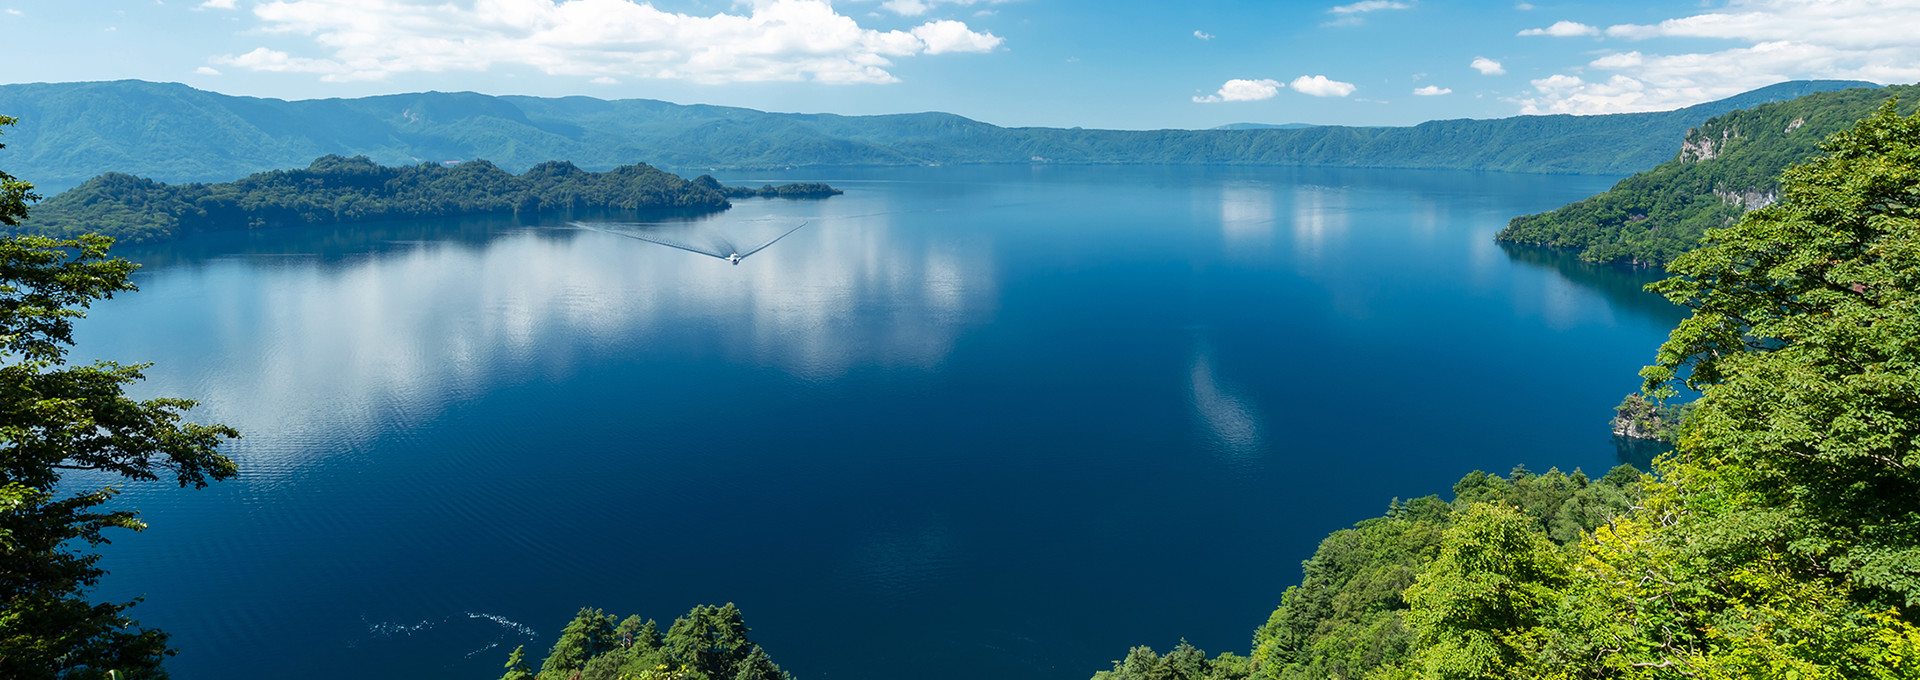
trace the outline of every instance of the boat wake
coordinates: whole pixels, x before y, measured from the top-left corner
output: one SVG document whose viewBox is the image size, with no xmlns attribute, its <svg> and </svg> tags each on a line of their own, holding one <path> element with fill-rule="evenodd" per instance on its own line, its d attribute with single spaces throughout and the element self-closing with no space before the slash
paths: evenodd
<svg viewBox="0 0 1920 680">
<path fill-rule="evenodd" d="M 722 235 L 710 232 L 706 234 L 707 244 L 698 244 L 667 238 L 663 235 L 618 229 L 618 227 L 637 227 L 643 225 L 632 223 L 592 223 L 575 221 L 568 224 L 576 228 L 639 240 L 728 261 L 736 265 L 746 258 L 767 248 L 807 225 L 805 221 L 770 240 L 743 252 L 729 240 Z"/>
</svg>

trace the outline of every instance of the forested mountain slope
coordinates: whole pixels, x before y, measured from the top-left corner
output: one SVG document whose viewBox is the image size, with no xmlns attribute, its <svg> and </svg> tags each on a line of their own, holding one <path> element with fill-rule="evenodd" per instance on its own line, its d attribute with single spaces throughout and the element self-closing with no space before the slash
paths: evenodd
<svg viewBox="0 0 1920 680">
<path fill-rule="evenodd" d="M 1869 116 L 1824 140 L 1823 153 L 1777 178 L 1778 202 L 1713 231 L 1669 266 L 1672 277 L 1648 287 L 1692 309 L 1640 373 L 1647 393 L 1664 400 L 1685 389 L 1700 395 L 1683 417 L 1673 451 L 1655 460 L 1651 475 L 1620 467 L 1599 480 L 1559 474 L 1470 475 L 1454 488 L 1455 500 L 1417 499 L 1327 538 L 1254 638 L 1250 655 L 1207 655 L 1183 643 L 1164 656 L 1138 646 L 1094 680 L 1473 680 L 1497 678 L 1664 680 L 1672 678 L 1920 678 L 1920 404 L 1920 128 L 1920 119 L 1885 102 Z"/>
<path fill-rule="evenodd" d="M 123 172 L 166 182 L 214 182 L 301 164 L 321 155 L 365 156 L 386 165 L 486 158 L 515 173 L 552 159 L 567 159 L 586 169 L 607 169 L 641 161 L 682 173 L 809 166 L 954 164 L 958 163 L 1253 164 L 1462 169 L 1528 172 L 1624 174 L 1650 167 L 1667 158 L 1688 129 L 1717 114 L 1818 91 L 1872 85 L 1853 81 L 1795 81 L 1676 111 L 1592 116 L 1526 116 L 1500 119 L 1434 121 L 1411 127 L 1344 127 L 1132 131 L 1001 127 L 945 113 L 858 116 L 782 113 L 636 99 L 611 101 L 582 97 L 550 98 L 431 92 L 357 98 L 290 101 L 225 95 L 170 83 L 118 81 L 0 85 L 0 112 L 22 119 L 0 161 L 51 194 L 107 172 Z"/>
<path fill-rule="evenodd" d="M 1617 262 L 1643 266 L 1660 266 L 1696 246 L 1705 229 L 1729 225 L 1747 211 L 1771 203 L 1779 192 L 1778 175 L 1787 167 L 1818 155 L 1821 141 L 1863 119 L 1889 98 L 1899 98 L 1902 111 L 1912 112 L 1920 101 L 1920 86 L 1895 86 L 1882 89 L 1856 89 L 1824 92 L 1721 115 L 1690 131 L 1673 159 L 1625 179 L 1606 192 L 1551 212 L 1517 217 L 1496 237 L 1501 241 L 1580 249 L 1582 259 L 1597 262 Z"/>
</svg>

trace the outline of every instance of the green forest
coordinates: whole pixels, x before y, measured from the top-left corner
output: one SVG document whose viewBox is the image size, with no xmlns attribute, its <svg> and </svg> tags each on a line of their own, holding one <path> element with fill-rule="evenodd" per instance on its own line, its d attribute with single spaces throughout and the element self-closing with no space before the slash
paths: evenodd
<svg viewBox="0 0 1920 680">
<path fill-rule="evenodd" d="M 1630 678 L 1920 678 L 1920 433 L 1920 193 L 1920 115 L 1902 116 L 1889 100 L 1863 121 L 1824 140 L 1824 153 L 1778 177 L 1779 201 L 1706 233 L 1698 247 L 1672 259 L 1671 277 L 1649 288 L 1692 310 L 1640 373 L 1654 402 L 1674 399 L 1683 387 L 1701 395 L 1680 413 L 1674 448 L 1645 473 L 1620 467 L 1600 478 L 1516 470 L 1506 478 L 1475 472 L 1456 484 L 1451 503 L 1432 497 L 1390 504 L 1388 513 L 1327 537 L 1254 640 L 1249 655 L 1207 655 L 1183 642 L 1164 655 L 1136 646 L 1095 680 Z M 1621 410 L 1659 409 L 1642 400 Z"/>
<path fill-rule="evenodd" d="M 585 171 L 568 162 L 546 161 L 516 176 L 484 160 L 445 166 L 438 163 L 386 168 L 366 158 L 329 155 L 316 159 L 305 169 L 269 171 L 227 183 L 170 185 L 119 173 L 104 174 L 36 205 L 32 216 L 12 231 L 68 239 L 83 233 L 103 234 L 126 244 L 167 241 L 194 232 L 331 224 L 402 218 L 544 213 L 587 210 L 634 210 L 662 208 L 721 210 L 729 207 L 729 198 L 755 197 L 814 198 L 842 193 L 822 183 L 767 185 L 758 189 L 722 186 L 709 175 L 688 180 L 643 164 L 625 165 L 606 172 Z"/>
<path fill-rule="evenodd" d="M 1889 99 L 1903 99 L 1902 111 L 1912 112 L 1920 101 L 1920 86 L 1894 86 L 1882 89 L 1852 89 L 1819 93 L 1717 116 L 1688 133 L 1680 151 L 1669 161 L 1624 179 L 1606 192 L 1546 213 L 1516 217 L 1495 237 L 1500 241 L 1579 250 L 1583 261 L 1660 267 L 1695 247 L 1705 230 L 1730 225 L 1745 212 L 1768 203 L 1780 194 L 1779 173 L 1820 153 L 1820 143 L 1832 134 L 1847 128 Z"/>
<path fill-rule="evenodd" d="M 699 605 L 673 622 L 663 635 L 655 621 L 632 615 L 623 620 L 597 609 L 582 609 L 565 627 L 536 671 L 526 660 L 524 647 L 515 649 L 508 657 L 501 680 L 792 680 L 759 646 L 751 641 L 741 613 L 732 603 L 721 606 Z"/>
<path fill-rule="evenodd" d="M 729 169 L 784 169 L 796 167 L 1054 163 L 1162 165 L 1283 165 L 1610 174 L 1634 173 L 1664 161 L 1689 130 L 1716 115 L 1826 90 L 1875 86 L 1863 81 L 1793 81 L 1673 111 L 1585 116 L 1556 115 L 1434 121 L 1406 127 L 1319 126 L 1216 130 L 1114 130 L 1000 126 L 939 112 L 868 116 L 790 113 L 635 99 L 608 101 L 583 97 L 549 98 L 432 92 L 340 99 L 290 101 L 231 96 L 169 83 L 117 82 L 0 84 L 0 108 L 27 122 L 0 162 L 49 189 L 69 188 L 105 172 L 138 167 L 144 176 L 167 182 L 217 182 L 271 169 L 291 167 L 323 154 L 363 155 L 388 166 L 484 157 L 514 172 L 563 157 L 590 169 L 610 169 L 639 157 L 685 175 Z"/>
</svg>

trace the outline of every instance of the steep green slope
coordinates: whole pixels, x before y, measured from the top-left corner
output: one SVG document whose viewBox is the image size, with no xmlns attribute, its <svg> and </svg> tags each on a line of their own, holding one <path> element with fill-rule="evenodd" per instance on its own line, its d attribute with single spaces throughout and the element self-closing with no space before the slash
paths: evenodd
<svg viewBox="0 0 1920 680">
<path fill-rule="evenodd" d="M 1136 647 L 1110 670 L 1096 673 L 1092 680 L 1298 680 L 1366 677 L 1380 669 L 1407 662 L 1416 643 L 1404 619 L 1409 607 L 1402 594 L 1440 551 L 1443 534 L 1458 513 L 1476 503 L 1496 503 L 1519 508 L 1536 529 L 1558 543 L 1570 543 L 1628 509 L 1639 492 L 1640 474 L 1624 464 L 1596 481 L 1577 471 L 1569 475 L 1554 469 L 1540 475 L 1518 467 L 1506 478 L 1476 470 L 1455 484 L 1452 503 L 1435 496 L 1392 502 L 1385 516 L 1366 520 L 1328 536 L 1304 564 L 1301 583 L 1288 588 L 1267 622 L 1254 632 L 1252 655 L 1244 657 L 1226 653 L 1212 660 L 1184 643 L 1164 657 L 1156 657 L 1150 648 Z M 1174 660 L 1182 660 L 1198 672 L 1174 673 Z"/>
<path fill-rule="evenodd" d="M 1920 98 L 1920 86 L 1896 86 L 1883 89 L 1854 89 L 1819 93 L 1722 115 L 1689 132 L 1674 158 L 1654 168 L 1624 179 L 1609 191 L 1551 212 L 1517 217 L 1495 237 L 1501 241 L 1579 249 L 1583 260 L 1660 266 L 1696 246 L 1705 229 L 1729 225 L 1747 211 L 1770 203 L 1778 193 L 1778 174 L 1787 167 L 1814 157 L 1827 136 L 1851 126 L 1889 98 L 1900 97 L 1903 111 L 1913 111 Z"/>
<path fill-rule="evenodd" d="M 1648 394 L 1670 399 L 1681 385 L 1700 394 L 1682 417 L 1676 444 L 1642 476 L 1623 466 L 1598 481 L 1563 475 L 1470 476 L 1455 487 L 1455 501 L 1421 498 L 1326 538 L 1255 639 L 1251 656 L 1211 659 L 1186 645 L 1163 658 L 1137 648 L 1126 658 L 1156 661 L 1095 673 L 1095 680 L 1459 680 L 1499 678 L 1661 680 L 1680 678 L 1920 678 L 1920 398 L 1920 185 L 1920 115 L 1901 116 L 1885 103 L 1858 124 L 1824 139 L 1824 154 L 1779 176 L 1779 204 L 1712 231 L 1668 268 L 1674 276 L 1649 288 L 1691 309 L 1641 374 Z M 1703 140 L 1732 138 L 1699 136 L 1689 147 L 1706 156 Z"/>
<path fill-rule="evenodd" d="M 653 208 L 727 209 L 729 196 L 814 197 L 841 193 L 823 184 L 794 184 L 753 189 L 722 186 L 709 176 L 686 180 L 643 164 L 624 166 L 599 174 L 562 162 L 543 162 L 517 177 L 484 160 L 446 166 L 428 164 L 399 167 L 382 167 L 363 157 L 323 156 L 304 169 L 258 173 L 230 183 L 169 185 L 121 173 L 107 173 L 39 204 L 13 232 L 68 238 L 84 233 L 99 233 L 130 243 L 165 241 L 191 232 L 356 222 L 382 219 L 577 210 L 633 210 Z"/>
<path fill-rule="evenodd" d="M 1652 166 L 1665 158 L 1687 129 L 1723 112 L 1818 91 L 1871 84 L 1851 81 L 1799 81 L 1775 85 L 1729 99 L 1667 112 L 1594 116 L 1531 116 L 1489 120 L 1436 121 L 1410 127 L 1342 127 L 1131 131 L 1000 127 L 945 113 L 856 116 L 769 113 L 747 109 L 635 100 L 607 101 L 584 97 L 550 98 L 430 92 L 347 99 L 289 101 L 223 95 L 176 84 L 120 81 L 0 85 L 0 112 L 22 119 L 0 161 L 54 192 L 107 172 L 127 172 L 167 182 L 223 181 L 274 168 L 294 167 L 322 154 L 363 155 L 387 165 L 486 158 L 514 172 L 551 159 L 568 159 L 587 169 L 606 169 L 642 160 L 680 172 L 813 166 L 1061 162 L 1065 163 L 1314 165 L 1624 174 Z"/>
</svg>

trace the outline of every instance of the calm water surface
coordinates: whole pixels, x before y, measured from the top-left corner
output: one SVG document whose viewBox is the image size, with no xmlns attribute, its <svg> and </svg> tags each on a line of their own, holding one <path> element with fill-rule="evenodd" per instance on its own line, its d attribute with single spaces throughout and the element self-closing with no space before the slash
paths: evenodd
<svg viewBox="0 0 1920 680">
<path fill-rule="evenodd" d="M 746 200 L 718 216 L 662 218 L 654 228 L 681 238 L 759 242 L 804 219 L 811 225 L 739 266 L 552 220 L 424 222 L 208 237 L 139 252 L 141 291 L 98 306 L 80 330 L 80 356 L 156 362 L 139 394 L 198 397 L 196 417 L 240 427 L 240 478 L 198 491 L 135 484 L 124 497 L 153 527 L 108 547 L 101 597 L 145 596 L 138 618 L 173 633 L 181 679 L 494 677 L 515 644 L 540 657 L 579 606 L 669 620 L 697 603 L 737 602 L 771 655 L 799 678 L 1085 678 L 1138 643 L 1241 652 L 1321 537 L 1405 498 L 1442 492 L 1469 469 L 1609 468 L 1620 460 L 1604 423 L 1679 313 L 1637 287 L 1651 276 L 1580 266 L 1554 254 L 1499 248 L 1490 237 L 1512 215 L 1555 207 L 1605 188 L 1612 178 L 1364 170 L 1014 167 L 819 172 L 728 178 L 737 182 L 828 180 L 848 193 L 822 201 Z"/>
</svg>

